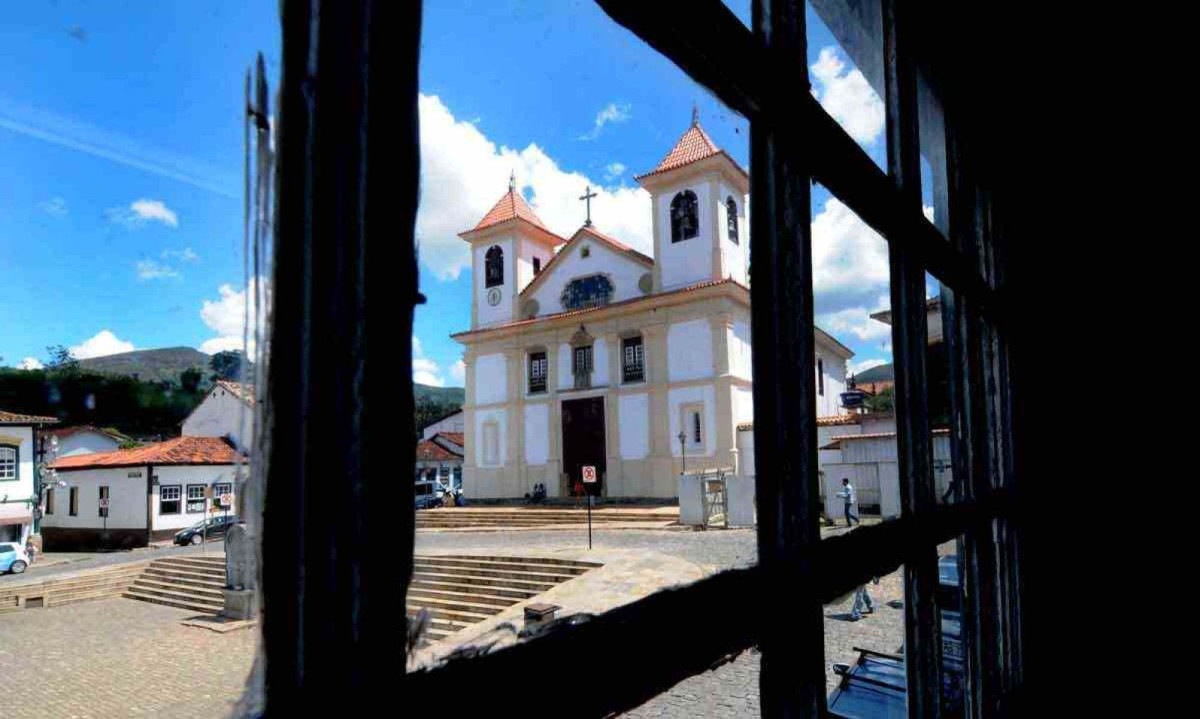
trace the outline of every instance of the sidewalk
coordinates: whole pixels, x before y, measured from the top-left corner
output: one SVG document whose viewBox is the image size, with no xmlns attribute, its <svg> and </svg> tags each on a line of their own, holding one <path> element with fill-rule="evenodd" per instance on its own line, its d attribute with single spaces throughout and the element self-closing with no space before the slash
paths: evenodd
<svg viewBox="0 0 1200 719">
<path fill-rule="evenodd" d="M 191 554 L 217 556 L 224 556 L 224 541 L 214 541 L 204 545 L 150 547 L 110 552 L 78 553 L 54 552 L 39 554 L 34 563 L 21 575 L 10 574 L 0 575 L 0 587 L 8 588 L 29 583 L 37 583 L 49 578 L 97 568 L 150 560 L 164 557 Z"/>
</svg>

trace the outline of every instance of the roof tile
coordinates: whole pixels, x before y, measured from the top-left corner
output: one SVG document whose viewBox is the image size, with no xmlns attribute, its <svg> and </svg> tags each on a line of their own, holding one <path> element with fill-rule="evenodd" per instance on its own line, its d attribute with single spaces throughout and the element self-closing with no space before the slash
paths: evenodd
<svg viewBox="0 0 1200 719">
<path fill-rule="evenodd" d="M 199 465 L 232 464 L 240 462 L 243 458 L 224 438 L 185 436 L 137 448 L 71 456 L 58 459 L 50 465 L 57 470 L 71 470 L 95 468 L 137 466 L 150 464 L 159 465 Z"/>
</svg>

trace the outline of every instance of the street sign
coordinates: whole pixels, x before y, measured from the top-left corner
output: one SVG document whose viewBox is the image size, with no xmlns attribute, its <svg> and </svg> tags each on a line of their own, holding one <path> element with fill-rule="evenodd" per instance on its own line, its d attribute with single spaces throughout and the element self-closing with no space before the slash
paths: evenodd
<svg viewBox="0 0 1200 719">
<path fill-rule="evenodd" d="M 108 509 L 110 505 L 110 501 L 109 498 L 99 498 L 99 508 L 104 509 Z"/>
<path fill-rule="evenodd" d="M 229 493 L 222 493 L 219 498 L 219 503 L 221 507 L 227 508 L 231 506 L 233 501 L 233 495 Z"/>
<path fill-rule="evenodd" d="M 582 466 L 582 481 L 585 483 L 595 483 L 597 480 L 596 466 Z"/>
</svg>

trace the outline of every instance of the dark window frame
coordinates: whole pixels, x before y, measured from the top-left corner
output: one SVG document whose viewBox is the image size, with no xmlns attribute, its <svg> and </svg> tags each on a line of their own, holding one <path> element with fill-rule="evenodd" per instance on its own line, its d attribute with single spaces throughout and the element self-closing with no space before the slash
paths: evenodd
<svg viewBox="0 0 1200 719">
<path fill-rule="evenodd" d="M 727 237 L 734 245 L 740 245 L 738 226 L 738 206 L 736 201 L 732 196 L 728 196 L 725 202 L 727 221 Z"/>
<path fill-rule="evenodd" d="M 188 483 L 185 487 L 184 494 L 184 507 L 185 513 L 192 514 L 206 514 L 207 510 L 207 498 L 204 491 L 208 486 L 205 484 Z M 192 488 L 200 488 L 201 492 L 198 500 L 191 497 Z M 201 509 L 191 509 L 192 505 L 198 501 L 200 505 Z"/>
<path fill-rule="evenodd" d="M 824 378 L 824 372 L 823 359 L 819 358 L 817 360 L 817 374 L 818 396 L 824 397 L 825 393 Z"/>
<path fill-rule="evenodd" d="M 69 488 L 69 516 L 78 516 L 78 511 L 79 487 L 74 486 Z"/>
<path fill-rule="evenodd" d="M 8 477 L 0 476 L 0 482 L 13 482 L 20 481 L 20 450 L 19 446 L 8 444 L 0 444 L 0 451 L 12 451 L 12 476 Z"/>
<path fill-rule="evenodd" d="M 50 515 L 54 514 L 54 497 L 55 489 L 51 488 L 47 490 L 45 505 L 45 514 Z"/>
<path fill-rule="evenodd" d="M 100 485 L 98 488 L 98 500 L 111 499 L 110 498 L 110 485 Z M 105 518 L 109 517 L 109 507 L 103 507 L 99 506 L 100 502 L 98 501 L 98 517 Z"/>
<path fill-rule="evenodd" d="M 159 485 L 158 516 L 170 516 L 182 514 L 184 507 L 184 502 L 183 485 L 179 484 L 172 484 L 168 485 Z M 174 489 L 179 495 L 173 500 L 167 500 L 163 498 L 163 492 L 168 489 Z M 177 506 L 174 511 L 168 511 L 164 510 L 164 506 L 169 503 L 173 503 Z"/>
<path fill-rule="evenodd" d="M 548 688 L 573 684 L 579 664 L 563 657 L 594 658 L 622 649 L 620 672 L 596 660 L 592 677 L 605 691 L 572 693 L 571 714 L 602 717 L 634 707 L 681 680 L 756 644 L 761 648 L 763 715 L 820 716 L 826 708 L 821 604 L 903 563 L 912 597 L 933 597 L 938 543 L 966 535 L 964 569 L 972 601 L 965 603 L 964 633 L 969 645 L 968 697 L 985 707 L 1006 699 L 1001 687 L 1020 687 L 1021 646 L 995 651 L 995 636 L 1015 637 L 1020 580 L 1011 564 L 992 567 L 987 556 L 1009 556 L 1015 537 L 1007 491 L 1011 482 L 1011 406 L 1007 373 L 1006 304 L 993 288 L 1005 254 L 992 245 L 1003 239 L 1003 208 L 972 178 L 971 138 L 957 134 L 953 107 L 946 107 L 952 236 L 947 239 L 925 219 L 912 181 L 916 146 L 912 59 L 900 8 L 883 0 L 890 175 L 883 173 L 810 96 L 794 91 L 807 75 L 803 4 L 755 0 L 752 31 L 719 2 L 697 3 L 688 13 L 661 13 L 627 0 L 596 0 L 615 19 L 683 69 L 733 111 L 749 118 L 756 206 L 749 235 L 753 253 L 789 260 L 753 265 L 757 495 L 777 498 L 758 507 L 759 565 L 728 571 L 491 654 L 451 660 L 437 669 L 399 677 L 410 697 L 455 695 L 463 702 L 456 709 L 561 711 L 560 694 L 510 692 L 514 679 L 537 675 Z M 266 663 L 267 706 L 282 715 L 332 687 L 360 687 L 373 698 L 389 696 L 398 677 L 377 658 L 389 655 L 404 619 L 388 616 L 401 603 L 411 568 L 413 516 L 374 512 L 368 491 L 341 492 L 319 504 L 324 486 L 312 478 L 334 476 L 359 489 L 371 489 L 387 481 L 356 472 L 359 447 L 396 438 L 395 417 L 407 418 L 412 409 L 411 396 L 386 413 L 363 411 L 369 398 L 388 396 L 395 368 L 376 370 L 370 355 L 308 341 L 325 333 L 342 332 L 365 345 L 411 334 L 411 310 L 390 326 L 362 321 L 384 305 L 395 305 L 394 285 L 413 288 L 400 302 L 418 303 L 412 227 L 419 169 L 415 139 L 420 6 L 322 2 L 284 5 L 276 309 L 268 406 L 277 440 L 271 445 L 266 484 L 272 491 L 272 528 L 264 533 L 265 589 L 273 619 L 263 626 L 268 653 L 290 659 Z M 821 542 L 817 530 L 815 387 L 788 379 L 813 372 L 810 181 L 819 181 L 890 243 L 903 518 Z M 943 282 L 943 324 L 958 343 L 950 362 L 959 401 L 954 406 L 955 477 L 963 477 L 962 502 L 933 510 L 924 396 L 924 270 Z M 909 716 L 937 715 L 937 632 L 929 599 L 905 604 Z M 775 618 L 767 627 L 754 616 L 714 624 L 706 609 L 761 598 L 764 612 Z M 295 541 L 328 542 L 343 559 L 340 567 L 307 562 Z M 331 439 L 322 455 L 304 454 L 304 431 L 326 430 Z M 393 222 L 363 224 L 362 208 L 392 210 Z M 373 584 L 370 604 L 355 594 L 359 577 L 389 578 Z M 388 106 L 365 91 L 366 80 L 389 88 Z M 978 598 L 1002 596 L 985 620 Z M 626 649 L 655 636 L 653 649 L 635 654 Z M 416 436 L 411 419 L 401 419 L 402 436 Z M 355 431 L 341 431 L 352 413 Z M 373 551 L 373 543 L 388 544 L 388 552 Z M 336 181 L 340 192 L 319 192 Z"/>
<path fill-rule="evenodd" d="M 592 375 L 595 369 L 594 358 L 594 343 L 572 346 L 572 372 L 575 389 L 586 389 L 592 386 Z"/>
</svg>

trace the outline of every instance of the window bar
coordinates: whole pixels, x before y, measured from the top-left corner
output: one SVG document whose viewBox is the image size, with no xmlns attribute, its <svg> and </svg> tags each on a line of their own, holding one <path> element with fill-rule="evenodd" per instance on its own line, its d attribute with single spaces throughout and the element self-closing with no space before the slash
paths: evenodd
<svg viewBox="0 0 1200 719">
<path fill-rule="evenodd" d="M 781 133 L 805 133 L 804 115 L 797 126 L 751 124 L 751 183 L 756 205 L 750 238 L 752 255 L 774 259 L 752 265 L 752 319 L 755 427 L 760 429 L 756 436 L 759 564 L 774 591 L 758 599 L 766 604 L 764 615 L 778 618 L 778 623 L 761 637 L 760 705 L 764 716 L 823 716 L 826 711 L 823 610 L 817 591 L 815 553 L 820 543 L 818 513 L 820 509 L 817 461 L 815 383 L 795 381 L 791 378 L 815 376 L 814 313 L 812 282 L 811 181 L 804 155 L 780 152 Z M 806 49 L 804 3 L 800 0 L 756 0 L 752 8 L 755 36 L 770 57 L 804 57 Z M 807 74 L 785 76 L 795 96 L 807 96 Z"/>
<path fill-rule="evenodd" d="M 926 368 L 927 330 L 924 264 L 921 257 L 896 242 L 889 247 L 893 328 L 897 446 L 902 514 L 920 517 L 934 506 Z M 884 51 L 888 171 L 905 213 L 921 212 L 921 205 L 916 70 L 913 57 L 909 52 L 906 16 L 898 0 L 883 0 Z M 905 563 L 905 650 L 907 670 L 907 699 L 909 716 L 940 717 L 941 700 L 940 629 L 935 600 L 938 577 L 936 544 L 915 550 Z"/>
<path fill-rule="evenodd" d="M 412 565 L 414 522 L 411 482 L 397 498 L 394 478 L 380 470 L 390 456 L 414 456 L 416 442 L 409 347 L 413 306 L 420 301 L 413 236 L 418 184 L 417 76 L 421 19 L 421 4 L 313 1 L 281 3 L 283 47 L 278 147 L 273 324 L 265 406 L 266 484 L 270 510 L 264 519 L 263 564 L 266 716 L 294 716 L 326 704 L 331 686 L 350 692 L 364 706 L 391 703 L 404 692 L 407 622 L 403 608 Z"/>
</svg>

